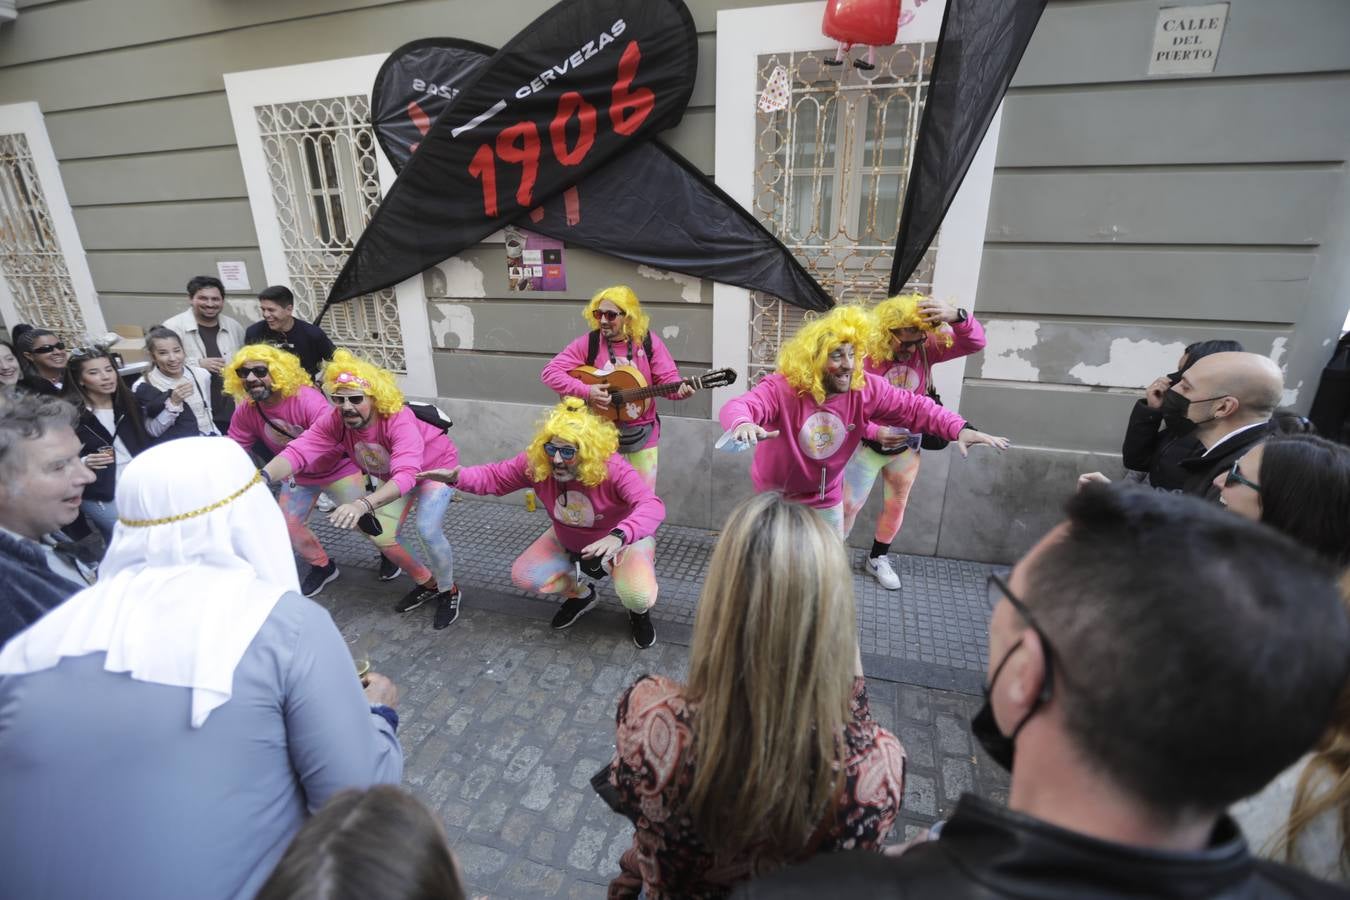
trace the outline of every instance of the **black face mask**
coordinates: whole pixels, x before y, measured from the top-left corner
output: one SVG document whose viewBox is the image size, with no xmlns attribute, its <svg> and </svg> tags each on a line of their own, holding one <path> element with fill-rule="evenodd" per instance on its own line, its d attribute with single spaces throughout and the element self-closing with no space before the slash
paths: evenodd
<svg viewBox="0 0 1350 900">
<path fill-rule="evenodd" d="M 1052 675 L 1049 658 L 1046 658 L 1045 681 L 1033 705 L 1008 735 L 1002 735 L 992 709 L 991 696 L 998 677 L 1011 656 L 1023 642 L 1018 640 L 995 669 L 990 681 L 984 689 L 984 703 L 970 723 L 971 733 L 993 761 L 1006 771 L 1011 771 L 1014 757 L 1015 738 L 1030 719 L 1050 698 L 1052 690 Z"/>
<path fill-rule="evenodd" d="M 1182 436 L 1189 434 L 1198 426 L 1215 420 L 1218 416 L 1212 416 L 1199 422 L 1190 419 L 1187 414 L 1191 405 L 1197 402 L 1208 402 L 1221 399 L 1228 395 L 1218 395 L 1214 397 L 1195 400 L 1188 399 L 1174 389 L 1169 389 L 1164 393 L 1160 409 L 1168 430 Z"/>
<path fill-rule="evenodd" d="M 1180 371 L 1170 373 L 1164 377 L 1166 377 L 1170 385 L 1175 386 L 1181 379 L 1183 373 Z"/>
</svg>

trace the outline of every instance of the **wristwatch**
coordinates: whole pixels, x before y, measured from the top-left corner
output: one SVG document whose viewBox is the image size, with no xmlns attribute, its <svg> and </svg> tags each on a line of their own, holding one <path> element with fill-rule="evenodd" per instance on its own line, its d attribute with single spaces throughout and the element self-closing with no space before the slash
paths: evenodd
<svg viewBox="0 0 1350 900">
<path fill-rule="evenodd" d="M 624 531 L 618 527 L 610 531 L 609 534 L 618 538 L 622 542 L 626 544 L 627 542 L 627 537 Z"/>
<path fill-rule="evenodd" d="M 957 316 L 955 321 L 957 324 L 966 322 L 969 317 L 968 311 L 963 308 L 957 308 Z"/>
</svg>

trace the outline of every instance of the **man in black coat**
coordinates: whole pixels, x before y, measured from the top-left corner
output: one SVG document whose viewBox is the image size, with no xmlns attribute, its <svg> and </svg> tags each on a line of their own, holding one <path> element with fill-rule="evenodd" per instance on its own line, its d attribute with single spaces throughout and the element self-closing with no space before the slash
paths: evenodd
<svg viewBox="0 0 1350 900">
<path fill-rule="evenodd" d="M 972 722 L 972 733 L 995 762 L 1012 770 L 1007 807 L 966 795 L 934 839 L 919 841 L 896 857 L 857 851 L 824 855 L 744 886 L 734 896 L 746 899 L 828 897 L 952 900 L 1043 897 L 1106 900 L 1145 897 L 1268 900 L 1345 897 L 1345 890 L 1253 856 L 1225 808 L 1258 790 L 1306 753 L 1323 732 L 1350 669 L 1350 625 L 1330 571 L 1284 535 L 1193 498 L 1123 486 L 1091 486 L 1069 501 L 1067 521 L 1054 529 L 1016 565 L 1007 580 L 990 577 L 989 684 L 984 707 Z"/>
<path fill-rule="evenodd" d="M 336 347 L 321 327 L 294 317 L 294 294 L 284 286 L 269 286 L 259 293 L 260 310 L 263 318 L 246 329 L 245 344 L 270 344 L 291 353 L 299 358 L 302 366 L 313 378 L 317 379 L 320 366 L 332 357 Z"/>
</svg>

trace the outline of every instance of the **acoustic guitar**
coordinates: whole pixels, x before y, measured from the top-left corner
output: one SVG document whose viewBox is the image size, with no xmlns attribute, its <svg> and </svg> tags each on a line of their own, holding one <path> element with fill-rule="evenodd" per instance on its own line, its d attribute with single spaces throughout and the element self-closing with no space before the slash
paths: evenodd
<svg viewBox="0 0 1350 900">
<path fill-rule="evenodd" d="M 649 386 L 638 368 L 625 364 L 605 374 L 591 366 L 579 366 L 568 373 L 589 385 L 608 384 L 611 403 L 608 409 L 591 409 L 607 419 L 623 423 L 631 422 L 642 416 L 650 406 L 654 397 L 674 394 L 684 383 L 700 388 L 711 388 L 728 386 L 735 383 L 737 376 L 735 370 L 728 368 L 712 370 L 703 375 L 665 384 Z"/>
</svg>

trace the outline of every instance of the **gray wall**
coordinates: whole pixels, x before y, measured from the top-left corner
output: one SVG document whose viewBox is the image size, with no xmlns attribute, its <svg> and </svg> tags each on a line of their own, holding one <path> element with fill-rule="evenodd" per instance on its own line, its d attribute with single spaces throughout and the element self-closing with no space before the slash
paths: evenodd
<svg viewBox="0 0 1350 900">
<path fill-rule="evenodd" d="M 1005 104 L 977 307 L 990 329 L 990 348 L 968 364 L 962 411 L 984 428 L 1012 436 L 1019 449 L 962 462 L 953 452 L 928 455 L 901 541 L 901 549 L 993 560 L 1009 560 L 1054 521 L 1056 507 L 1082 469 L 1117 467 L 1121 424 L 1140 385 L 1170 367 L 1178 345 L 1207 337 L 1236 337 L 1287 365 L 1290 401 L 1305 409 L 1350 300 L 1350 4 L 1340 0 L 1233 0 L 1215 74 L 1151 79 L 1145 74 L 1159 0 L 1053 0 L 1045 14 Z M 223 259 L 244 259 L 256 282 L 263 273 L 223 87 L 222 73 L 386 51 L 410 39 L 443 32 L 500 45 L 553 1 L 519 0 L 493 7 L 471 0 L 289 0 L 285 3 L 164 0 L 21 2 L 18 21 L 0 28 L 0 103 L 37 100 L 43 109 L 108 322 L 149 324 L 181 309 L 185 279 Z M 686 372 L 712 365 L 710 287 L 698 285 L 695 303 L 680 284 L 642 276 L 630 265 L 569 248 L 567 295 L 507 295 L 501 246 L 482 245 L 466 255 L 483 274 L 481 291 L 458 290 L 452 277 L 431 312 L 438 386 L 461 423 L 455 434 L 470 461 L 512 450 L 549 396 L 537 382 L 538 368 L 563 339 L 579 332 L 582 301 L 600 287 L 626 280 L 651 305 L 653 318 Z M 716 527 L 729 501 L 748 492 L 744 458 L 711 454 L 707 397 L 665 408 L 695 419 L 668 417 L 661 483 L 674 520 Z M 706 172 L 712 170 L 716 9 L 767 4 L 768 0 L 691 0 L 700 45 L 700 74 L 686 119 L 668 140 Z M 472 317 L 472 350 L 460 331 Z"/>
</svg>

